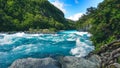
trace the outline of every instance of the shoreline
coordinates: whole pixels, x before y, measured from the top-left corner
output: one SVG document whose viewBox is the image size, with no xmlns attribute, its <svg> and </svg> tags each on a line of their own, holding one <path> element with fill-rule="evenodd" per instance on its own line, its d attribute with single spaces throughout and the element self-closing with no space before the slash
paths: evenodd
<svg viewBox="0 0 120 68">
<path fill-rule="evenodd" d="M 87 32 L 89 31 L 79 30 L 63 30 L 55 31 L 51 31 L 47 29 L 43 29 L 42 31 L 38 30 L 39 31 L 1 31 L 0 33 L 13 34 L 18 33 L 22 33 L 23 32 L 29 34 L 56 34 L 57 32 L 70 31 L 74 31 L 83 32 Z"/>
<path fill-rule="evenodd" d="M 9 34 L 22 33 L 23 32 L 27 34 L 54 34 L 58 32 L 43 32 L 39 31 L 37 32 L 25 31 L 9 31 L 7 32 L 0 32 L 1 33 Z"/>
</svg>

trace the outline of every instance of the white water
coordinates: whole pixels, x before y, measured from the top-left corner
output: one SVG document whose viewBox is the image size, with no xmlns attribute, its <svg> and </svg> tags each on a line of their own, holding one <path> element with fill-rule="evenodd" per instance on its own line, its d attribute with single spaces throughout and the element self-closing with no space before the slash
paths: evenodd
<svg viewBox="0 0 120 68">
<path fill-rule="evenodd" d="M 90 36 L 92 36 L 90 33 L 86 32 L 71 31 L 67 31 L 67 32 L 64 31 L 59 33 L 53 34 L 27 34 L 23 32 L 19 33 L 11 34 L 0 34 L 0 67 L 8 68 L 6 67 L 10 65 L 8 64 L 10 64 L 15 60 L 20 58 L 31 57 L 36 57 L 38 58 L 52 56 L 62 56 L 60 55 L 68 56 L 70 55 L 78 57 L 83 57 L 87 55 L 87 54 L 93 50 L 94 50 L 94 46 L 93 46 L 91 41 L 89 39 Z"/>
<path fill-rule="evenodd" d="M 2 36 L 4 36 L 4 38 L 0 38 L 0 45 L 12 44 L 16 42 L 17 40 L 18 42 L 20 38 L 28 38 L 29 39 L 35 37 L 37 38 L 38 36 L 38 39 L 48 40 L 55 41 L 55 43 L 58 42 L 67 40 L 65 41 L 76 41 L 76 46 L 71 49 L 70 52 L 71 54 L 76 56 L 77 57 L 83 57 L 87 55 L 90 51 L 94 50 L 94 46 L 92 46 L 92 42 L 88 39 L 85 39 L 91 36 L 91 34 L 87 32 L 81 32 L 75 31 L 77 32 L 70 32 L 70 34 L 66 36 L 66 34 L 61 35 L 63 36 L 57 37 L 60 35 L 58 34 L 54 34 L 51 36 L 43 37 L 41 37 L 45 35 L 43 34 L 25 34 L 24 32 L 20 33 L 12 34 L 0 34 Z M 17 49 L 19 50 L 22 46 L 18 46 L 20 47 L 13 48 L 13 51 Z M 75 35 L 80 35 L 78 37 Z M 30 50 L 30 49 L 31 48 L 27 49 Z M 33 45 L 35 45 L 34 43 Z M 16 39 L 17 38 L 19 39 Z"/>
<path fill-rule="evenodd" d="M 76 47 L 72 49 L 71 50 L 72 55 L 75 55 L 77 57 L 83 57 L 87 55 L 90 51 L 94 50 L 94 46 L 90 46 L 92 45 L 92 42 L 88 40 L 86 40 L 83 42 L 79 40 L 81 39 L 77 38 L 76 43 Z"/>
</svg>

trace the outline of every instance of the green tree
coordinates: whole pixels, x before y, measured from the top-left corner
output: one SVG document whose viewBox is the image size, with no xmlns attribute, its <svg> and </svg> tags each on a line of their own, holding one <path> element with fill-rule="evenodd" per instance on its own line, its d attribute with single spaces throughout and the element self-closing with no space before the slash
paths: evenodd
<svg viewBox="0 0 120 68">
<path fill-rule="evenodd" d="M 107 44 L 114 40 L 119 39 L 120 39 L 120 1 L 118 0 L 104 0 L 103 2 L 99 4 L 97 8 L 91 8 L 93 7 L 86 9 L 88 10 L 86 14 L 87 15 L 81 16 L 83 17 L 78 20 L 80 21 L 77 21 L 76 26 L 77 30 L 78 29 L 84 28 L 89 26 L 86 25 L 91 25 L 91 27 L 89 29 L 90 33 L 92 33 L 92 35 L 93 35 L 91 39 L 96 47 L 96 48 L 100 48 L 101 45 Z"/>
<path fill-rule="evenodd" d="M 34 28 L 35 30 L 38 26 L 41 29 L 46 29 L 53 28 L 62 30 L 63 29 L 68 29 L 72 27 L 69 26 L 69 22 L 64 18 L 64 15 L 62 11 L 61 11 L 50 3 L 48 0 L 0 0 L 0 31 L 10 31 L 10 30 L 14 31 L 29 30 L 29 28 Z M 62 28 L 65 27 L 67 28 Z M 8 28 L 5 28 L 6 27 Z"/>
</svg>

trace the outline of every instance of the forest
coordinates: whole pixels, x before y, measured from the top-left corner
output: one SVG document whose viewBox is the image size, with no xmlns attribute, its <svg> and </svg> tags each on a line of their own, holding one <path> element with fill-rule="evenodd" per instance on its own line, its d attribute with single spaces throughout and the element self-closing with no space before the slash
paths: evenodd
<svg viewBox="0 0 120 68">
<path fill-rule="evenodd" d="M 75 25 L 76 25 L 76 29 L 84 29 L 88 31 L 93 35 L 91 39 L 93 42 L 93 43 L 96 47 L 96 51 L 100 49 L 99 48 L 103 45 L 110 43 L 112 41 L 120 39 L 120 0 L 104 0 L 103 2 L 99 4 L 97 8 L 93 7 L 88 8 L 86 14 L 83 15 Z"/>
<path fill-rule="evenodd" d="M 61 11 L 50 3 L 49 2 L 48 0 L 0 0 L 0 31 L 26 31 L 30 29 L 47 29 L 60 30 L 69 29 L 73 29 L 74 27 L 73 23 L 72 23 L 64 18 L 64 15 L 62 11 Z"/>
</svg>

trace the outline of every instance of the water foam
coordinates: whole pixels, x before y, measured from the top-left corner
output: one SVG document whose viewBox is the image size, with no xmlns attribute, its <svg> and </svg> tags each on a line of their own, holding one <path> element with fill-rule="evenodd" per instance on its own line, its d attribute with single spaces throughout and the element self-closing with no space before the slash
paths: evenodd
<svg viewBox="0 0 120 68">
<path fill-rule="evenodd" d="M 78 36 L 73 39 L 73 38 L 66 39 L 70 41 L 72 40 L 73 41 L 77 40 L 76 41 L 76 46 L 75 47 L 71 49 L 70 53 L 75 56 L 78 57 L 83 57 L 87 55 L 87 54 L 93 50 L 94 50 L 94 46 L 92 46 L 92 42 L 88 39 L 92 36 L 89 32 L 79 32 L 75 30 L 76 31 L 64 31 L 59 33 L 62 34 L 74 34 L 74 35 L 70 37 L 73 37 L 76 33 Z"/>
<path fill-rule="evenodd" d="M 94 50 L 94 45 L 93 47 L 90 41 L 89 42 L 89 46 L 86 41 L 85 39 L 84 42 L 79 40 L 79 38 L 77 38 L 76 43 L 76 47 L 71 49 L 71 54 L 76 56 L 77 57 L 83 57 L 87 55 L 90 51 Z"/>
<path fill-rule="evenodd" d="M 62 32 L 57 34 L 27 34 L 23 32 L 12 34 L 0 34 L 0 62 L 3 62 L 1 63 L 0 63 L 0 67 L 3 63 L 6 66 L 13 62 L 15 60 L 20 58 L 31 57 L 36 57 L 38 58 L 52 56 L 62 56 L 60 55 L 68 56 L 70 55 L 78 57 L 83 57 L 87 55 L 90 51 L 94 50 L 94 46 L 92 46 L 92 42 L 89 39 L 89 37 L 92 35 L 87 32 L 81 32 L 75 31 L 75 32 L 73 31 L 69 33 L 69 32 L 68 30 L 66 34 L 65 31 L 62 35 Z"/>
<path fill-rule="evenodd" d="M 7 44 L 11 44 L 12 43 L 11 38 L 9 35 L 5 35 L 4 33 L 3 38 L 0 39 L 0 44 L 2 45 Z"/>
</svg>

